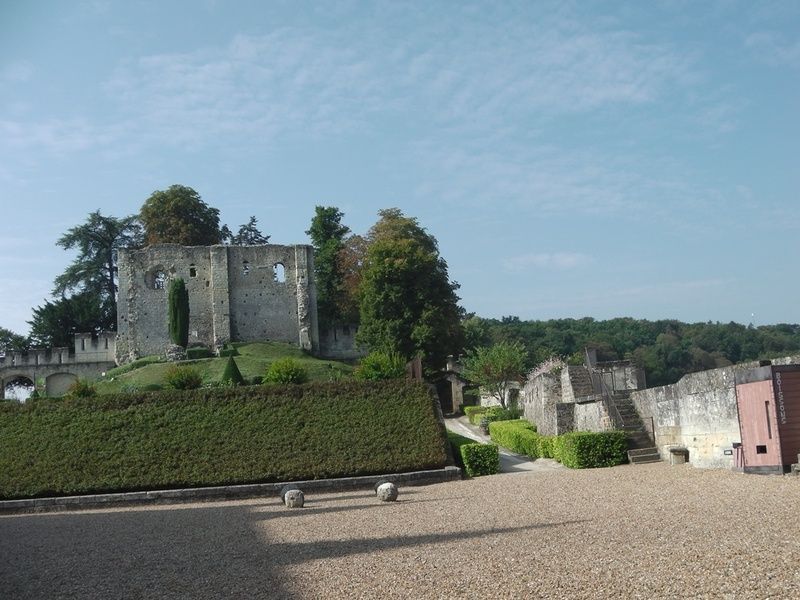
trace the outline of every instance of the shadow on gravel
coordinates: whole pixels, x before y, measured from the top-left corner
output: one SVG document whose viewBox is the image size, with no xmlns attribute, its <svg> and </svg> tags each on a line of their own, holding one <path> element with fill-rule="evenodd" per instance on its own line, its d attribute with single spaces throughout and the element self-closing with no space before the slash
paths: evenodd
<svg viewBox="0 0 800 600">
<path fill-rule="evenodd" d="M 170 508 L 120 512 L 33 514 L 0 519 L 0 598 L 28 599 L 85 598 L 183 598 L 189 599 L 246 598 L 279 598 L 296 596 L 296 590 L 286 588 L 287 582 L 276 567 L 276 555 L 254 526 L 252 506 L 214 506 L 176 509 Z"/>
<path fill-rule="evenodd" d="M 275 558 L 281 564 L 293 564 L 300 562 L 341 557 L 356 554 L 366 554 L 412 546 L 452 542 L 493 535 L 563 526 L 586 522 L 590 519 L 580 519 L 560 522 L 513 527 L 483 529 L 472 531 L 389 537 L 366 539 L 362 538 L 332 541 L 316 541 L 312 543 L 280 543 L 270 546 L 271 552 L 275 552 Z"/>
</svg>

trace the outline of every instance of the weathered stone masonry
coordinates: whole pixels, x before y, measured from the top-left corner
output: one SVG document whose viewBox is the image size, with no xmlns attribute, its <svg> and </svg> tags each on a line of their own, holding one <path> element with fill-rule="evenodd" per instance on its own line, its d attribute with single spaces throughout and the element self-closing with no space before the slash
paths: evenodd
<svg viewBox="0 0 800 600">
<path fill-rule="evenodd" d="M 164 243 L 139 250 L 122 249 L 119 253 L 119 274 L 117 360 L 121 364 L 145 355 L 161 354 L 169 343 L 167 296 L 170 279 L 183 278 L 188 289 L 190 309 L 189 343 L 201 343 L 213 348 L 230 341 L 274 340 L 296 344 L 310 351 L 318 350 L 319 340 L 315 287 L 313 281 L 313 248 L 307 245 L 221 246 L 184 246 Z"/>
</svg>

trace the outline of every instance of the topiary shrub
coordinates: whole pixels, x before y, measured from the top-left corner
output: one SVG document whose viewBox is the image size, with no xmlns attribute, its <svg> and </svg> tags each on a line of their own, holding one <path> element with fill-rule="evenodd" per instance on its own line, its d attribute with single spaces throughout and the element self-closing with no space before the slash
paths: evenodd
<svg viewBox="0 0 800 600">
<path fill-rule="evenodd" d="M 463 409 L 465 414 L 468 418 L 471 424 L 475 425 L 479 424 L 481 419 L 483 415 L 488 409 L 488 407 L 478 406 L 464 406 Z"/>
<path fill-rule="evenodd" d="M 398 379 L 404 377 L 406 373 L 405 367 L 406 361 L 402 356 L 396 353 L 389 353 L 376 351 L 369 354 L 363 358 L 354 373 L 355 378 L 361 380 L 377 380 Z"/>
<path fill-rule="evenodd" d="M 221 383 L 227 385 L 244 385 L 245 382 L 234 359 L 231 355 L 227 361 L 225 369 L 221 378 Z"/>
<path fill-rule="evenodd" d="M 610 431 L 608 432 L 576 432 L 564 434 L 556 438 L 554 442 L 554 457 L 567 467 L 574 468 L 591 468 L 615 466 L 627 462 L 627 437 L 625 433 L 620 431 Z"/>
<path fill-rule="evenodd" d="M 523 454 L 533 459 L 535 459 L 541 456 L 539 447 L 542 436 L 538 435 L 534 425 L 525 420 L 520 419 L 516 420 L 502 421 L 497 421 L 490 423 L 489 428 L 492 441 L 519 454 Z"/>
<path fill-rule="evenodd" d="M 499 460 L 499 450 L 498 446 L 491 444 L 469 443 L 460 446 L 460 451 L 466 474 L 470 477 L 495 474 L 499 472 L 500 465 Z"/>
<path fill-rule="evenodd" d="M 193 367 L 185 365 L 171 365 L 165 375 L 165 384 L 168 388 L 184 390 L 196 389 L 202 387 L 202 378 L 198 370 Z"/>
<path fill-rule="evenodd" d="M 264 383 L 294 384 L 301 384 L 308 381 L 308 372 L 299 362 L 292 358 L 289 357 L 276 360 L 269 366 L 263 380 Z"/>
<path fill-rule="evenodd" d="M 184 348 L 188 345 L 189 317 L 189 299 L 184 280 L 180 277 L 170 282 L 168 293 L 168 321 L 170 337 L 173 343 Z"/>
<path fill-rule="evenodd" d="M 65 395 L 66 397 L 73 398 L 85 398 L 97 396 L 97 392 L 95 386 L 87 380 L 83 379 L 76 379 L 69 387 Z"/>
</svg>

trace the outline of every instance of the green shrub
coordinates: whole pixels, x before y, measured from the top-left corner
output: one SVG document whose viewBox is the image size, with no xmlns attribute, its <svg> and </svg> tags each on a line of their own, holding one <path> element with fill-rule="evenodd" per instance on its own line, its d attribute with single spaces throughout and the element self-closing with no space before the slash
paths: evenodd
<svg viewBox="0 0 800 600">
<path fill-rule="evenodd" d="M 463 469 L 464 465 L 460 449 L 462 445 L 475 443 L 475 440 L 460 435 L 448 430 L 447 433 L 447 438 L 452 450 L 454 459 L 457 465 L 458 466 Z"/>
<path fill-rule="evenodd" d="M 164 362 L 164 358 L 159 355 L 152 355 L 137 359 L 129 363 L 113 368 L 106 372 L 106 378 L 113 378 L 148 365 L 157 363 Z"/>
<path fill-rule="evenodd" d="M 369 354 L 363 358 L 354 373 L 355 378 L 361 380 L 379 380 L 396 379 L 404 377 L 406 373 L 405 365 L 407 361 L 400 355 L 396 353 L 389 353 L 376 351 Z"/>
<path fill-rule="evenodd" d="M 625 433 L 620 431 L 611 431 L 609 432 L 576 432 L 559 435 L 554 442 L 554 457 L 567 467 L 574 468 L 591 468 L 615 466 L 627 462 L 627 437 Z"/>
<path fill-rule="evenodd" d="M 468 418 L 471 424 L 478 425 L 484 414 L 488 409 L 488 407 L 478 406 L 465 406 L 463 410 L 465 414 Z"/>
<path fill-rule="evenodd" d="M 268 368 L 263 380 L 264 383 L 293 384 L 301 384 L 308 382 L 308 373 L 306 368 L 301 365 L 298 361 L 289 357 L 275 360 Z"/>
<path fill-rule="evenodd" d="M 491 422 L 489 426 L 491 439 L 499 445 L 519 454 L 523 454 L 533 459 L 537 459 L 540 455 L 539 451 L 540 435 L 536 433 L 535 426 L 525 420 L 517 419 L 518 420 L 500 421 Z"/>
<path fill-rule="evenodd" d="M 185 348 L 188 344 L 189 322 L 189 302 L 188 293 L 183 278 L 178 278 L 171 281 L 168 290 L 168 326 L 170 338 L 174 344 Z"/>
<path fill-rule="evenodd" d="M 554 443 L 558 436 L 544 436 L 540 435 L 538 441 L 538 453 L 540 457 L 545 458 L 550 458 L 559 459 L 555 456 L 554 447 Z"/>
<path fill-rule="evenodd" d="M 213 352 L 209 348 L 202 346 L 192 347 L 187 349 L 186 353 L 187 359 L 191 360 L 195 360 L 214 357 Z"/>
<path fill-rule="evenodd" d="M 65 396 L 72 398 L 87 398 L 96 396 L 97 392 L 95 387 L 92 382 L 84 379 L 78 379 L 69 386 Z"/>
<path fill-rule="evenodd" d="M 470 477 L 495 474 L 499 472 L 500 465 L 499 460 L 499 450 L 498 446 L 491 444 L 469 443 L 460 446 L 460 451 L 466 474 Z"/>
<path fill-rule="evenodd" d="M 435 401 L 424 384 L 404 381 L 362 382 L 351 381 L 284 386 L 250 386 L 108 395 L 87 398 L 30 400 L 25 403 L 0 403 L 0 499 L 168 488 L 299 480 L 405 472 L 444 467 L 446 460 L 446 442 L 436 416 Z"/>
<path fill-rule="evenodd" d="M 228 385 L 244 385 L 245 382 L 233 357 L 229 356 L 225 369 L 221 378 L 221 383 Z"/>
<path fill-rule="evenodd" d="M 219 350 L 219 357 L 225 357 L 238 356 L 239 354 L 238 350 L 234 347 L 229 347 L 231 348 L 224 348 Z"/>
<path fill-rule="evenodd" d="M 168 388 L 183 390 L 190 390 L 199 388 L 202 384 L 202 377 L 196 368 L 186 365 L 171 365 L 165 375 L 165 383 Z"/>
<path fill-rule="evenodd" d="M 516 407 L 510 408 L 504 408 L 500 406 L 488 407 L 483 416 L 485 418 L 490 422 L 501 421 L 505 421 L 519 419 L 521 413 Z"/>
</svg>

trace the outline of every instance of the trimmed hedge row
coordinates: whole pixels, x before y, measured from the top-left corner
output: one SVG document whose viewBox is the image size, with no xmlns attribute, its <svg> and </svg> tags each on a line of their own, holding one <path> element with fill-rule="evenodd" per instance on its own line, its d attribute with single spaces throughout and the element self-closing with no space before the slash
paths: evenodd
<svg viewBox="0 0 800 600">
<path fill-rule="evenodd" d="M 486 419 L 490 422 L 518 419 L 520 415 L 518 410 L 514 409 L 506 409 L 499 406 L 491 406 L 487 407 L 479 406 L 468 406 L 463 409 L 471 424 L 479 425 L 482 420 Z"/>
<path fill-rule="evenodd" d="M 0 499 L 12 498 L 309 479 L 387 473 L 444 467 L 447 448 L 436 417 L 434 400 L 424 385 L 403 381 L 381 382 L 343 382 L 284 386 L 232 387 L 106 395 L 90 398 L 28 400 L 25 404 L 0 403 Z"/>
<path fill-rule="evenodd" d="M 592 468 L 614 466 L 627 462 L 627 435 L 620 431 L 598 432 L 574 432 L 556 436 L 544 436 L 537 433 L 535 427 L 526 420 L 520 420 L 495 422 L 490 424 L 490 437 L 498 444 L 515 452 L 526 455 L 531 458 L 554 458 L 569 468 Z"/>
<path fill-rule="evenodd" d="M 499 448 L 492 444 L 488 445 L 475 442 L 475 440 L 462 436 L 451 431 L 447 431 L 447 436 L 453 450 L 453 453 L 457 466 L 461 467 L 468 476 L 473 477 L 494 474 L 499 472 Z M 480 446 L 490 449 L 486 450 L 465 449 L 468 446 Z"/>
<path fill-rule="evenodd" d="M 471 443 L 460 446 L 460 452 L 466 473 L 470 477 L 475 477 L 485 475 L 490 475 L 498 473 L 500 468 L 499 455 L 499 449 L 497 445 L 491 444 Z"/>
</svg>

